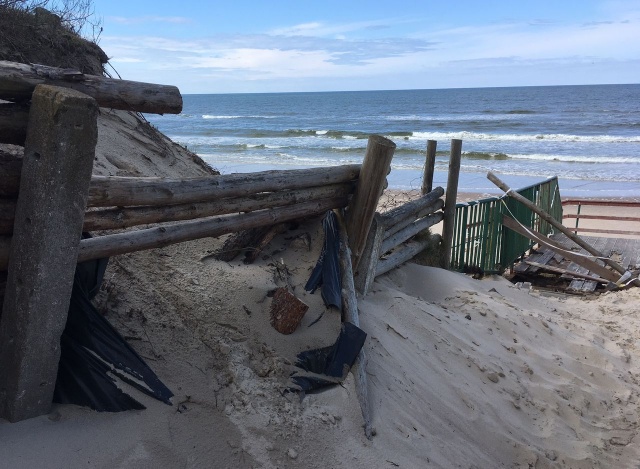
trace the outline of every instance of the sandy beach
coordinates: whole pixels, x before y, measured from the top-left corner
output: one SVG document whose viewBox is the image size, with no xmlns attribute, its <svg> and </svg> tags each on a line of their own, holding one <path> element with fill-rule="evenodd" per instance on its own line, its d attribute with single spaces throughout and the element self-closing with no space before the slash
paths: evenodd
<svg viewBox="0 0 640 469">
<path fill-rule="evenodd" d="M 635 314 L 640 295 L 638 288 L 590 297 L 554 295 L 518 288 L 499 275 L 476 280 L 462 274 L 410 263 L 377 279 L 370 293 L 358 303 L 362 328 L 368 335 L 366 343 L 368 389 L 375 437 L 367 441 L 351 374 L 343 384 L 305 397 L 285 392 L 298 352 L 333 344 L 340 328 L 340 314 L 324 308 L 320 295 L 302 290 L 319 255 L 323 237 L 319 219 L 279 235 L 254 264 L 215 261 L 212 256 L 225 239 L 205 239 L 112 258 L 96 305 L 175 394 L 170 407 L 119 383 L 148 408 L 142 411 L 102 413 L 70 405 L 54 405 L 50 414 L 14 424 L 0 421 L 0 467 L 95 468 L 372 468 L 562 468 L 634 468 L 640 459 L 638 424 L 640 417 L 640 321 Z M 206 174 L 206 170 L 178 146 L 153 143 L 125 112 L 105 112 L 101 117 L 95 174 L 179 176 Z M 288 266 L 295 294 L 310 307 L 298 329 L 291 335 L 281 335 L 269 325 L 270 290 L 282 284 L 275 274 L 275 262 Z M 118 147 L 136 141 L 137 148 L 125 162 L 117 158 Z M 396 193 L 387 193 L 387 200 L 401 197 Z"/>
</svg>

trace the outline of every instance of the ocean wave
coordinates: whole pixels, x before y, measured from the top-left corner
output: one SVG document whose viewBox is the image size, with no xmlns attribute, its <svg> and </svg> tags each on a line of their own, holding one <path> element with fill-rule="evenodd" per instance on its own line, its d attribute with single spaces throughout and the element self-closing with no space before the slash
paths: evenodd
<svg viewBox="0 0 640 469">
<path fill-rule="evenodd" d="M 277 116 L 255 115 L 244 116 L 240 115 L 213 115 L 205 114 L 201 116 L 204 119 L 244 119 L 242 118 L 251 119 L 273 119 L 279 117 Z"/>
<path fill-rule="evenodd" d="M 632 136 L 596 135 L 547 134 L 502 134 L 466 132 L 414 132 L 410 139 L 424 139 L 441 140 L 458 139 L 474 141 L 501 141 L 524 142 L 538 142 L 542 140 L 546 141 L 563 143 L 572 142 L 599 143 L 640 143 L 640 135 Z"/>
</svg>

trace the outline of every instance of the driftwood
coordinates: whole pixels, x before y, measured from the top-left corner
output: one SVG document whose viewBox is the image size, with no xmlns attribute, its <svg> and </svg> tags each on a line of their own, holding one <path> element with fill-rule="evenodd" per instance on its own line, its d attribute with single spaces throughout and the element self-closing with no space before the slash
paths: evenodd
<svg viewBox="0 0 640 469">
<path fill-rule="evenodd" d="M 286 222 L 269 227 L 262 237 L 253 245 L 250 248 L 246 253 L 243 261 L 245 264 L 249 264 L 253 263 L 274 238 L 279 234 L 289 229 L 294 225 L 290 222 Z"/>
<path fill-rule="evenodd" d="M 0 104 L 0 143 L 20 145 L 24 145 L 29 115 L 29 109 L 28 105 L 13 103 Z"/>
<path fill-rule="evenodd" d="M 344 321 L 351 322 L 355 326 L 360 327 L 353 273 L 351 261 L 351 255 L 345 223 L 340 213 L 336 213 L 340 231 L 340 254 L 339 258 L 342 274 L 342 296 Z M 371 441 L 373 434 L 373 429 L 371 423 L 371 415 L 368 395 L 366 371 L 367 359 L 364 347 L 360 352 L 351 370 L 354 377 L 354 383 L 356 392 L 363 416 L 365 436 Z"/>
<path fill-rule="evenodd" d="M 385 222 L 386 230 L 384 235 L 385 239 L 391 237 L 396 233 L 402 230 L 413 223 L 418 219 L 419 219 L 436 212 L 444 207 L 444 199 L 437 199 L 433 204 L 425 206 L 424 208 L 420 210 L 413 216 L 411 216 L 391 225 Z"/>
<path fill-rule="evenodd" d="M 264 192 L 298 189 L 348 182 L 357 179 L 360 171 L 360 164 L 295 170 L 281 170 L 234 174 L 181 179 L 94 176 L 89 191 L 89 206 L 132 206 L 136 205 L 155 206 L 210 201 L 226 197 L 239 197 Z"/>
<path fill-rule="evenodd" d="M 565 247 L 551 240 L 547 237 L 532 229 L 522 227 L 517 221 L 507 216 L 503 216 L 502 223 L 508 228 L 519 234 L 539 243 L 560 254 L 564 257 L 607 280 L 614 282 L 618 282 L 619 275 L 594 261 L 585 257 L 572 252 Z"/>
<path fill-rule="evenodd" d="M 363 296 L 367 294 L 375 279 L 375 272 L 381 253 L 381 246 L 384 238 L 385 230 L 385 226 L 382 221 L 382 217 L 379 213 L 375 213 L 368 236 L 363 252 L 360 265 L 355 275 L 355 282 L 358 290 Z"/>
<path fill-rule="evenodd" d="M 292 293 L 285 287 L 278 287 L 274 294 L 270 310 L 270 321 L 272 326 L 279 332 L 287 335 L 293 333 L 298 327 L 309 307 Z"/>
<path fill-rule="evenodd" d="M 182 110 L 182 97 L 177 87 L 114 79 L 92 75 L 85 75 L 78 71 L 33 64 L 24 64 L 6 61 L 0 61 L 0 99 L 18 102 L 30 100 L 34 89 L 39 84 L 46 84 L 75 89 L 92 97 L 97 101 L 100 107 L 159 114 L 179 114 Z"/>
<path fill-rule="evenodd" d="M 259 227 L 253 228 L 247 230 L 243 230 L 232 234 L 212 257 L 217 260 L 225 262 L 229 262 L 236 258 L 243 250 L 255 244 L 267 233 L 270 228 L 269 226 L 263 226 Z"/>
</svg>

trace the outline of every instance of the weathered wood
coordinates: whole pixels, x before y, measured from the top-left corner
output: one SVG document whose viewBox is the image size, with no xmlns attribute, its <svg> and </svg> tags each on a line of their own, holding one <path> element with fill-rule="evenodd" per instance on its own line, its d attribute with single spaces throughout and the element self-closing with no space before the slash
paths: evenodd
<svg viewBox="0 0 640 469">
<path fill-rule="evenodd" d="M 12 101 L 29 101 L 35 87 L 40 84 L 46 84 L 75 89 L 92 97 L 97 101 L 100 107 L 158 114 L 179 114 L 182 110 L 182 97 L 177 87 L 173 86 L 152 84 L 83 74 L 77 71 L 33 64 L 24 64 L 6 61 L 0 61 L 0 99 Z"/>
<path fill-rule="evenodd" d="M 346 225 L 353 257 L 353 269 L 357 270 L 376 208 L 386 180 L 386 176 L 390 170 L 390 165 L 396 146 L 394 142 L 381 136 L 375 135 L 369 137 L 367 148 L 357 188 L 347 213 Z"/>
<path fill-rule="evenodd" d="M 212 201 L 227 197 L 237 197 L 266 192 L 299 189 L 343 183 L 357 179 L 360 172 L 360 165 L 339 166 L 292 170 L 277 170 L 249 173 L 242 173 L 181 179 L 94 176 L 89 193 L 89 206 L 134 206 L 138 205 L 153 206 Z"/>
<path fill-rule="evenodd" d="M 572 261 L 582 266 L 601 277 L 608 280 L 615 282 L 619 279 L 619 275 L 594 261 L 585 257 L 572 252 L 563 246 L 560 246 L 547 237 L 532 229 L 523 227 L 515 220 L 503 214 L 502 223 L 508 228 L 544 246 L 557 252 L 567 259 Z"/>
<path fill-rule="evenodd" d="M 379 276 L 395 268 L 414 257 L 429 246 L 431 241 L 428 238 L 427 240 L 417 241 L 412 241 L 395 250 L 385 259 L 380 260 L 377 265 L 375 276 Z"/>
<path fill-rule="evenodd" d="M 281 233 L 287 230 L 293 225 L 289 222 L 274 225 L 268 228 L 268 229 L 254 245 L 250 247 L 243 260 L 244 264 L 249 264 L 253 263 L 274 238 Z"/>
<path fill-rule="evenodd" d="M 187 221 L 174 224 L 81 240 L 78 258 L 78 262 L 137 251 L 162 247 L 181 242 L 207 237 L 216 237 L 224 234 L 261 226 L 274 224 L 323 213 L 327 210 L 347 206 L 347 197 L 338 197 L 307 202 L 286 207 L 281 207 L 244 214 Z"/>
<path fill-rule="evenodd" d="M 452 246 L 455 222 L 455 215 L 458 184 L 461 161 L 461 155 L 462 141 L 457 139 L 451 139 L 451 150 L 447 186 L 445 200 L 443 227 L 442 233 L 443 243 L 441 257 L 441 266 L 446 269 L 450 268 Z"/>
<path fill-rule="evenodd" d="M 354 191 L 354 183 L 343 183 L 324 186 L 274 192 L 254 194 L 240 197 L 218 199 L 207 202 L 198 202 L 160 207 L 141 206 L 137 207 L 121 207 L 97 210 L 89 212 L 85 215 L 84 231 L 119 229 L 143 224 L 160 223 L 200 218 L 240 212 L 249 212 L 279 206 L 286 206 L 318 199 L 333 197 L 345 197 Z"/>
<path fill-rule="evenodd" d="M 524 260 L 523 262 L 530 265 L 540 269 L 552 272 L 566 275 L 572 277 L 576 277 L 600 283 L 608 284 L 610 282 L 608 280 L 598 277 L 590 275 L 577 272 L 573 272 L 569 270 L 558 267 L 556 267 L 541 263 L 528 260 Z"/>
<path fill-rule="evenodd" d="M 354 278 L 351 260 L 351 252 L 349 246 L 346 225 L 340 213 L 336 213 L 340 231 L 340 253 L 339 258 L 342 274 L 342 301 L 344 321 L 349 322 L 358 327 L 360 327 L 356 293 L 354 282 Z M 368 395 L 366 371 L 367 361 L 366 353 L 363 347 L 359 354 L 350 371 L 354 377 L 354 383 L 357 397 L 360 405 L 364 423 L 364 428 L 365 436 L 371 441 L 373 434 L 371 422 L 371 415 Z"/>
<path fill-rule="evenodd" d="M 394 248 L 424 230 L 442 221 L 443 217 L 443 212 L 438 212 L 417 220 L 400 231 L 389 237 L 385 237 L 380 249 L 380 254 L 383 254 Z"/>
<path fill-rule="evenodd" d="M 602 259 L 605 263 L 621 274 L 625 273 L 626 269 L 587 243 L 570 229 L 563 225 L 546 212 L 518 193 L 510 189 L 510 187 L 502 181 L 493 173 L 489 172 L 486 177 L 508 195 L 521 203 L 568 237 L 571 240 L 591 254 Z M 640 287 L 640 280 L 636 279 L 633 284 Z"/>
<path fill-rule="evenodd" d="M 362 254 L 360 266 L 355 275 L 355 283 L 359 292 L 364 296 L 368 293 L 375 279 L 375 272 L 380 256 L 380 251 L 386 228 L 382 221 L 382 217 L 379 213 L 375 213 L 371 226 L 365 247 Z"/>
<path fill-rule="evenodd" d="M 286 335 L 293 333 L 298 327 L 309 307 L 292 293 L 285 287 L 279 287 L 275 291 L 270 309 L 270 324 L 279 332 Z"/>
<path fill-rule="evenodd" d="M 223 244 L 213 256 L 217 260 L 227 262 L 234 260 L 241 252 L 250 246 L 255 244 L 269 229 L 269 226 L 262 226 L 236 232 L 227 238 Z"/>
<path fill-rule="evenodd" d="M 385 239 L 391 236 L 405 228 L 413 223 L 417 219 L 419 219 L 436 212 L 444 207 L 444 199 L 437 199 L 432 205 L 428 205 L 423 209 L 417 212 L 416 216 L 407 218 L 399 222 L 395 223 L 391 226 L 388 226 L 384 234 Z"/>
<path fill-rule="evenodd" d="M 0 103 L 0 143 L 20 145 L 23 146 L 26 138 L 26 132 L 29 115 L 29 108 L 27 105 L 14 103 Z"/>
<path fill-rule="evenodd" d="M 416 199 L 403 204 L 382 214 L 382 220 L 388 230 L 393 230 L 395 225 L 399 224 L 408 219 L 415 220 L 420 212 L 424 212 L 428 209 L 433 207 L 431 214 L 442 206 L 439 201 L 444 193 L 444 188 L 438 187 L 429 193 Z M 393 235 L 393 231 L 389 232 Z"/>
<path fill-rule="evenodd" d="M 427 145 L 426 158 L 421 189 L 422 195 L 426 195 L 432 191 L 434 172 L 436 156 L 437 141 L 433 140 L 428 140 Z"/>
<path fill-rule="evenodd" d="M 14 241 L 11 245 L 7 286 L 0 329 L 0 416 L 13 422 L 45 414 L 50 412 L 60 354 L 60 338 L 66 322 L 89 183 L 91 176 L 97 138 L 97 103 L 92 98 L 74 90 L 41 85 L 34 91 L 26 144 L 20 194 L 17 202 Z"/>
</svg>

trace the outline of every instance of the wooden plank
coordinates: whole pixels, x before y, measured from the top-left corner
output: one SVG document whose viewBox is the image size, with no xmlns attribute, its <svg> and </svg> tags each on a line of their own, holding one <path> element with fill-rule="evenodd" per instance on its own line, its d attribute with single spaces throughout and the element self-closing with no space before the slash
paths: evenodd
<svg viewBox="0 0 640 469">
<path fill-rule="evenodd" d="M 179 114 L 182 110 L 182 97 L 177 87 L 166 85 L 161 85 L 116 79 L 92 75 L 85 75 L 78 71 L 33 64 L 27 64 L 5 61 L 0 61 L 0 99 L 24 102 L 30 100 L 35 87 L 40 84 L 46 84 L 69 88 L 82 92 L 94 98 L 101 107 L 149 113 L 164 114 Z"/>
<path fill-rule="evenodd" d="M 353 259 L 353 269 L 357 271 L 358 267 L 367 239 L 376 208 L 386 182 L 386 177 L 390 170 L 390 165 L 396 146 L 394 142 L 381 136 L 373 135 L 369 137 L 367 148 L 360 175 L 357 188 L 348 209 L 346 222 Z"/>
<path fill-rule="evenodd" d="M 621 274 L 627 272 L 620 265 L 611 259 L 606 257 L 599 251 L 595 249 L 569 229 L 556 220 L 550 215 L 530 201 L 518 193 L 511 190 L 511 188 L 490 171 L 486 177 L 507 194 L 507 195 L 516 200 L 533 212 L 537 214 L 544 220 L 563 233 L 570 239 L 578 245 L 594 256 L 603 258 L 605 263 Z M 634 284 L 640 286 L 640 280 L 636 280 Z"/>
<path fill-rule="evenodd" d="M 523 262 L 532 266 L 536 267 L 537 269 L 544 270 L 565 275 L 572 277 L 579 277 L 583 279 L 594 281 L 599 283 L 603 283 L 607 284 L 610 281 L 598 277 L 569 270 L 540 263 L 528 260 L 524 260 Z"/>
<path fill-rule="evenodd" d="M 42 415 L 50 411 L 60 355 L 60 338 L 66 323 L 87 196 L 97 141 L 97 103 L 92 98 L 74 90 L 41 85 L 34 90 L 19 195 L 16 209 L 15 234 L 10 253 L 7 285 L 0 328 L 0 416 L 12 422 Z"/>
<path fill-rule="evenodd" d="M 620 276 L 603 266 L 585 257 L 579 255 L 568 250 L 564 247 L 559 248 L 558 245 L 547 237 L 531 229 L 524 229 L 518 222 L 507 216 L 503 216 L 503 224 L 508 228 L 514 231 L 559 253 L 564 257 L 574 262 L 579 265 L 583 266 L 599 276 L 616 283 Z"/>
</svg>

